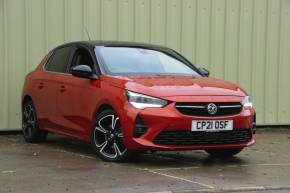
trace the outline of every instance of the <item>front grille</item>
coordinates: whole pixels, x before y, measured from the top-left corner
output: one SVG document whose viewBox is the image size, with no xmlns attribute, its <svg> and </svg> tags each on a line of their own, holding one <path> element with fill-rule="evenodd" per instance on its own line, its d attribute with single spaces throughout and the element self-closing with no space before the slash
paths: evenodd
<svg viewBox="0 0 290 193">
<path fill-rule="evenodd" d="M 216 113 L 212 114 L 209 113 L 207 107 L 210 103 L 206 102 L 177 102 L 175 106 L 178 111 L 183 114 L 193 116 L 202 116 L 206 117 L 221 116 L 225 116 L 238 114 L 241 112 L 242 108 L 242 106 L 240 102 L 220 102 L 212 103 L 216 105 L 217 109 Z"/>
<path fill-rule="evenodd" d="M 250 129 L 235 129 L 230 131 L 208 132 L 201 131 L 195 132 L 188 130 L 163 131 L 152 141 L 156 144 L 163 145 L 181 145 L 185 146 L 190 145 L 196 146 L 203 145 L 207 145 L 230 144 L 235 144 L 242 143 L 250 141 L 252 137 L 252 133 Z"/>
</svg>

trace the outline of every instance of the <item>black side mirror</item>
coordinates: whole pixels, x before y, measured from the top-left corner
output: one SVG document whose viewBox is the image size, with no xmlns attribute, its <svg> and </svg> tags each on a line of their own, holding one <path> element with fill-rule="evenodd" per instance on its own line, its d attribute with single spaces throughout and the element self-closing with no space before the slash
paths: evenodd
<svg viewBox="0 0 290 193">
<path fill-rule="evenodd" d="M 71 72 L 73 76 L 85 78 L 94 79 L 98 79 L 98 77 L 93 71 L 91 67 L 87 65 L 79 64 L 81 65 L 78 65 L 72 68 Z"/>
<path fill-rule="evenodd" d="M 200 68 L 198 69 L 201 74 L 206 77 L 207 77 L 211 74 L 210 73 L 207 69 L 203 68 Z"/>
</svg>

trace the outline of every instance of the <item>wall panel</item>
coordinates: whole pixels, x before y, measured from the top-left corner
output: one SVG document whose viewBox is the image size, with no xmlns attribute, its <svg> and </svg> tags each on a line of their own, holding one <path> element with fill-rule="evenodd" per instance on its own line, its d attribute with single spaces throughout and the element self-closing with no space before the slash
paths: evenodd
<svg viewBox="0 0 290 193">
<path fill-rule="evenodd" d="M 133 1 L 135 2 L 134 13 L 134 39 L 135 41 L 144 42 L 150 42 L 150 38 L 151 28 L 150 23 L 151 25 L 151 4 L 150 0 L 141 0 L 137 1 Z"/>
<path fill-rule="evenodd" d="M 271 124 L 275 123 L 278 118 L 278 108 L 277 104 L 278 94 L 278 76 L 279 60 L 280 30 L 280 1 L 274 0 L 269 0 L 268 3 L 267 27 L 266 29 L 267 33 L 266 40 L 267 44 L 266 45 L 266 51 L 265 74 L 265 85 L 272 89 L 266 89 L 264 94 L 265 98 L 265 122 Z"/>
<path fill-rule="evenodd" d="M 239 21 L 240 13 L 240 1 L 238 0 L 227 0 L 226 2 L 226 6 L 225 15 L 226 13 L 225 22 L 226 22 L 225 27 L 225 37 L 226 37 L 224 42 L 225 46 L 225 79 L 235 82 L 239 81 L 238 80 L 238 69 L 239 51 L 239 47 L 240 19 Z"/>
<path fill-rule="evenodd" d="M 254 3 L 254 10 L 253 27 L 252 44 L 253 42 L 252 61 L 252 69 L 251 67 L 252 75 L 252 90 L 251 94 L 253 97 L 255 103 L 255 107 L 257 111 L 257 118 L 261 123 L 265 123 L 265 101 L 264 92 L 266 88 L 265 79 L 265 73 L 266 51 L 266 43 L 267 45 L 266 39 L 267 33 L 266 29 L 267 25 L 267 5 L 264 0 L 255 0 Z"/>
<path fill-rule="evenodd" d="M 8 116 L 7 122 L 9 126 L 14 128 L 19 127 L 20 113 L 19 102 L 17 102 L 21 100 L 21 91 L 26 70 L 26 43 L 25 41 L 26 37 L 25 13 L 25 1 L 11 0 L 6 1 L 7 15 L 7 39 L 7 45 L 8 43 L 7 52 L 8 61 L 7 59 L 8 73 L 8 96 L 7 101 L 8 105 L 8 109 L 6 112 Z"/>
<path fill-rule="evenodd" d="M 86 33 L 86 29 L 84 24 L 84 20 L 85 14 L 84 16 L 85 7 L 83 3 L 83 0 L 74 0 L 72 1 L 66 0 L 64 6 L 64 13 L 63 27 L 65 31 L 64 32 L 64 37 L 65 41 L 76 41 L 81 40 L 85 38 L 88 38 Z"/>
<path fill-rule="evenodd" d="M 0 128 L 4 128 L 6 126 L 5 119 L 3 115 L 6 111 L 5 106 L 6 101 L 5 94 L 6 90 L 5 89 L 5 78 L 3 74 L 3 73 L 5 70 L 6 65 L 4 65 L 5 61 L 5 57 L 4 59 L 5 54 L 4 51 L 5 53 L 4 32 L 5 34 L 4 27 L 4 1 L 0 1 L 0 64 L 3 64 L 1 65 L 0 66 L 0 70 L 1 74 L 0 79 L 0 108 L 1 106 L 0 113 Z"/>
<path fill-rule="evenodd" d="M 179 51 L 195 64 L 209 69 L 212 76 L 224 79 L 238 83 L 252 95 L 257 112 L 257 120 L 258 124 L 290 125 L 290 74 L 290 38 L 290 0 L 152 0 L 0 0 L 0 129 L 11 129 L 20 127 L 20 101 L 21 91 L 25 74 L 33 70 L 44 54 L 54 47 L 64 42 L 83 40 L 87 40 L 89 35 L 92 39 L 138 41 L 166 45 Z"/>
<path fill-rule="evenodd" d="M 212 73 L 213 76 L 218 76 L 222 78 L 224 78 L 225 74 L 224 75 L 225 67 L 225 42 L 224 44 L 226 37 L 225 38 L 226 14 L 226 0 L 214 0 L 216 1 L 212 1 L 212 6 L 211 13 L 212 17 L 211 24 L 211 29 L 210 33 L 211 39 L 210 51 L 211 55 L 210 60 L 210 69 Z"/>
<path fill-rule="evenodd" d="M 168 22 L 167 22 L 165 35 L 166 37 L 166 46 L 170 47 L 176 50 L 176 51 L 180 52 L 181 46 L 181 39 L 182 21 L 182 17 L 181 13 L 182 9 L 181 4 L 182 1 L 176 0 L 167 0 L 166 13 Z"/>
<path fill-rule="evenodd" d="M 166 9 L 166 5 L 167 1 L 165 0 L 151 0 L 151 7 L 150 5 L 151 13 L 151 21 L 150 19 L 151 24 L 150 29 L 151 29 L 150 36 L 150 41 L 151 43 L 165 45 L 166 43 L 166 28 L 167 24 L 166 15 L 167 14 Z"/>
<path fill-rule="evenodd" d="M 135 1 L 131 0 L 119 0 L 118 3 L 119 3 L 118 10 L 118 39 L 120 39 L 126 41 L 133 41 L 134 39 L 135 22 L 133 21 L 135 20 L 134 15 L 134 7 Z"/>
<path fill-rule="evenodd" d="M 278 108 L 277 110 L 278 112 L 277 117 L 278 115 L 278 119 L 276 122 L 288 124 L 286 123 L 289 123 L 290 111 L 290 105 L 289 78 L 290 55 L 289 53 L 290 49 L 290 40 L 289 36 L 290 32 L 290 4 L 288 0 L 282 0 L 281 3 L 280 8 L 281 6 L 280 15 L 280 30 L 279 34 L 280 38 L 279 45 L 279 52 L 278 61 L 279 59 L 278 74 L 278 99 L 277 97 L 278 103 Z"/>
<path fill-rule="evenodd" d="M 46 51 L 45 45 L 46 37 L 45 29 L 45 25 L 44 4 L 45 6 L 44 0 L 27 0 L 26 3 L 25 13 L 26 13 L 25 21 L 26 25 L 26 37 L 25 41 L 26 45 L 26 73 L 27 73 L 34 69 L 36 64 L 40 61 L 43 56 L 43 53 L 47 52 Z"/>
<path fill-rule="evenodd" d="M 101 35 L 101 39 L 106 40 L 118 40 L 118 36 L 119 30 L 118 31 L 119 26 L 118 19 L 119 15 L 118 2 L 120 1 L 116 0 L 105 0 L 101 1 L 101 12 L 102 16 L 101 17 L 101 31 L 102 31 Z"/>
<path fill-rule="evenodd" d="M 195 63 L 196 49 L 196 20 L 197 0 L 183 0 L 182 3 L 182 8 L 181 31 L 181 51 L 184 55 L 186 57 L 190 60 Z"/>
<path fill-rule="evenodd" d="M 246 90 L 250 92 L 251 92 L 251 88 L 252 78 L 253 77 L 249 76 L 248 77 L 249 69 L 251 69 L 252 63 L 252 44 L 253 22 L 253 5 L 254 1 L 252 0 L 242 0 L 240 4 L 239 28 L 239 36 L 238 38 L 239 44 L 238 51 L 239 49 L 238 58 L 238 65 L 237 69 L 238 71 L 238 78 L 237 82 L 242 85 L 243 85 Z"/>
<path fill-rule="evenodd" d="M 197 19 L 196 28 L 197 32 L 196 49 L 196 64 L 198 65 L 202 65 L 206 68 L 210 69 L 210 57 L 211 57 L 210 53 L 211 39 L 210 35 L 211 27 L 211 9 L 212 1 L 208 0 L 198 0 L 197 3 Z"/>
<path fill-rule="evenodd" d="M 91 39 L 101 39 L 101 21 L 102 17 L 101 6 L 101 0 L 85 0 L 84 3 L 84 24 L 87 29 L 87 33 L 88 32 Z M 88 37 L 84 38 L 87 39 L 88 39 Z"/>
<path fill-rule="evenodd" d="M 46 47 L 47 51 L 52 49 L 54 46 L 59 44 L 65 41 L 65 26 L 66 28 L 65 21 L 65 1 L 61 0 L 46 0 L 45 3 L 45 11 L 44 9 L 45 15 L 45 20 L 46 28 L 45 26 L 46 40 Z M 69 37 L 73 34 L 72 33 L 69 29 L 67 32 L 67 36 Z M 81 26 L 77 26 L 81 28 L 83 27 Z M 75 1 L 71 1 L 69 2 L 73 2 Z"/>
</svg>

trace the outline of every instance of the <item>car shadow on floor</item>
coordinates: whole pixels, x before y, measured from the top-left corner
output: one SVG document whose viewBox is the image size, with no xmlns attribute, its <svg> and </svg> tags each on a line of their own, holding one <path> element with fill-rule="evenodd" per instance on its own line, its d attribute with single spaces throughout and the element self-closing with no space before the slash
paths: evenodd
<svg viewBox="0 0 290 193">
<path fill-rule="evenodd" d="M 139 154 L 133 159 L 127 162 L 121 164 L 130 165 L 138 165 L 138 167 L 150 167 L 154 168 L 161 167 L 188 167 L 196 165 L 201 166 L 215 166 L 236 165 L 247 164 L 246 160 L 238 156 L 226 159 L 221 159 L 210 156 L 202 150 L 188 150 L 184 151 L 145 151 Z M 42 143 L 42 146 L 55 149 L 60 149 L 69 152 L 78 154 L 89 157 L 96 158 L 97 161 L 101 161 L 100 160 L 93 151 L 89 143 L 77 140 L 67 137 L 51 134 L 48 138 L 46 142 Z"/>
</svg>

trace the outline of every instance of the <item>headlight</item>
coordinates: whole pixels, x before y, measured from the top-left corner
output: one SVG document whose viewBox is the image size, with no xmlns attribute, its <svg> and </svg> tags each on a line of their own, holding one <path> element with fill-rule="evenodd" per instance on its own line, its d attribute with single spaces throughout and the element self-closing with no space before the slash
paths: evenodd
<svg viewBox="0 0 290 193">
<path fill-rule="evenodd" d="M 246 107 L 253 107 L 253 104 L 251 100 L 250 96 L 246 96 L 246 98 L 245 96 L 242 102 L 243 106 Z"/>
<path fill-rule="evenodd" d="M 129 102 L 132 105 L 136 108 L 141 109 L 156 107 L 161 107 L 165 106 L 168 102 L 165 100 L 164 100 L 157 98 L 141 94 L 126 90 L 126 95 Z"/>
</svg>

